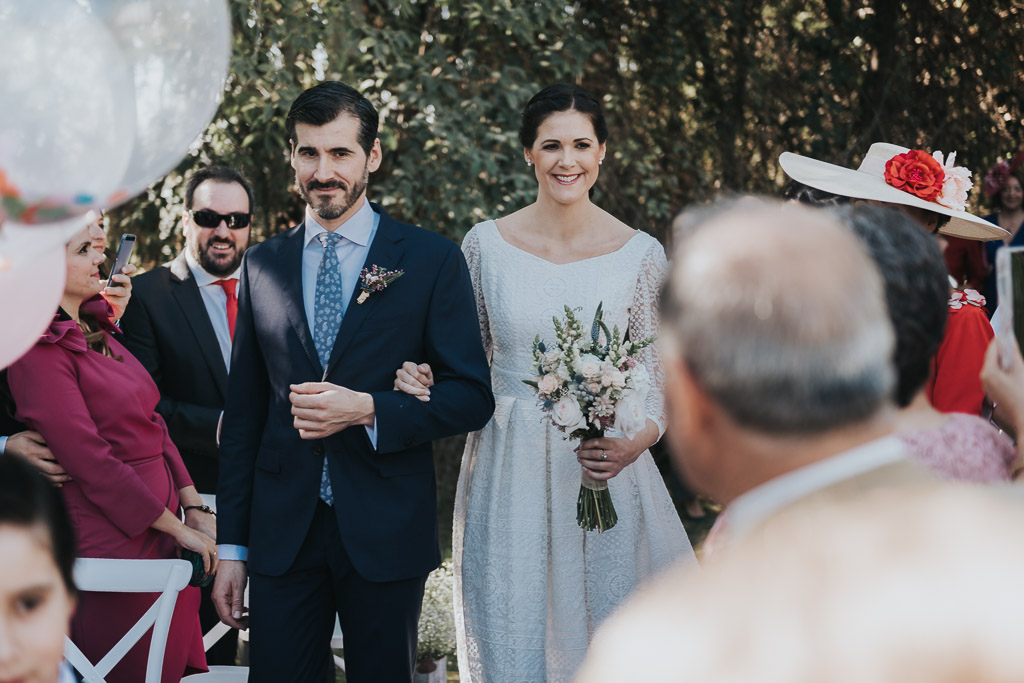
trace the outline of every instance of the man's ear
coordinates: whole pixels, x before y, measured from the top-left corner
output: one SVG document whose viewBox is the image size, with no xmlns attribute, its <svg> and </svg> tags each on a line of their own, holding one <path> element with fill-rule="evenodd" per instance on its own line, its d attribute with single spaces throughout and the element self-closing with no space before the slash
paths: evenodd
<svg viewBox="0 0 1024 683">
<path fill-rule="evenodd" d="M 708 493 L 707 471 L 710 464 L 703 461 L 707 458 L 715 458 L 715 433 L 720 421 L 715 404 L 697 382 L 679 353 L 663 353 L 662 361 L 665 372 L 665 389 L 667 409 L 668 434 L 672 457 L 677 470 L 690 485 L 702 493 Z"/>
<path fill-rule="evenodd" d="M 375 172 L 380 166 L 382 162 L 382 149 L 379 138 L 375 138 L 373 145 L 368 156 L 367 166 L 367 170 L 371 173 Z"/>
</svg>

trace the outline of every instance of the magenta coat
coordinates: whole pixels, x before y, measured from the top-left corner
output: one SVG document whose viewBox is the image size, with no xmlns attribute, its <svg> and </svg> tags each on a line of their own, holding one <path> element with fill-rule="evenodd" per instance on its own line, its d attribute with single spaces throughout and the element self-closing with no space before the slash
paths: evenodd
<svg viewBox="0 0 1024 683">
<path fill-rule="evenodd" d="M 163 559 L 177 556 L 174 540 L 150 527 L 165 509 L 180 513 L 178 489 L 193 484 L 161 416 L 155 412 L 159 391 L 145 368 L 111 335 L 112 325 L 105 332 L 115 359 L 88 349 L 84 334 L 74 321 L 58 314 L 38 343 L 8 369 L 8 379 L 17 409 L 17 419 L 40 433 L 71 480 L 61 488 L 76 533 L 78 553 L 81 557 L 132 559 Z M 97 661 L 151 605 L 156 595 L 83 593 L 72 624 L 72 639 L 93 662 Z M 178 681 L 184 674 L 206 670 L 198 615 L 199 589 L 188 587 L 179 595 L 166 651 L 163 681 Z M 143 680 L 149 639 L 148 634 L 112 672 L 107 681 L 133 683 Z M 109 308 L 104 300 L 96 296 L 81 305 L 106 323 Z"/>
</svg>

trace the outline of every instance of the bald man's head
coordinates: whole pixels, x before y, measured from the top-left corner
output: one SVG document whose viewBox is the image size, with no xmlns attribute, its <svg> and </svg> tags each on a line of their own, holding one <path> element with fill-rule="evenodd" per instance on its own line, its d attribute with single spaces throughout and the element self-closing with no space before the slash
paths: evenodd
<svg viewBox="0 0 1024 683">
<path fill-rule="evenodd" d="M 871 259 L 854 237 L 824 211 L 746 200 L 731 206 L 681 218 L 676 252 L 663 314 L 667 352 L 680 355 L 690 375 L 708 397 L 739 426 L 769 434 L 809 434 L 858 422 L 874 414 L 889 398 L 894 380 L 891 364 L 893 340 L 880 278 Z"/>
</svg>

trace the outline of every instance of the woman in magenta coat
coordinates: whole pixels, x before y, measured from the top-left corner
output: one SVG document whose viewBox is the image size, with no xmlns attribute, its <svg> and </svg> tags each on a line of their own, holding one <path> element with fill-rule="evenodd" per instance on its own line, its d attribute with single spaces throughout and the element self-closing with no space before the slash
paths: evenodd
<svg viewBox="0 0 1024 683">
<path fill-rule="evenodd" d="M 65 289 L 55 319 L 36 345 L 8 369 L 9 387 L 17 407 L 17 419 L 41 434 L 70 478 L 61 488 L 76 533 L 79 557 L 151 559 L 174 558 L 181 547 L 200 553 L 209 572 L 216 570 L 215 522 L 205 510 L 161 417 L 154 411 L 160 393 L 144 367 L 110 334 L 117 330 L 109 323 L 110 307 L 98 294 L 103 286 L 98 267 L 104 258 L 91 247 L 88 231 L 83 229 L 68 245 Z M 152 604 L 156 596 L 149 594 L 83 593 L 72 626 L 72 639 L 92 661 L 97 662 Z M 163 682 L 178 681 L 184 674 L 206 670 L 198 612 L 199 588 L 187 587 L 178 597 L 165 655 Z M 149 641 L 148 634 L 108 676 L 108 682 L 136 683 L 144 679 Z M 185 507 L 185 524 L 178 516 Z"/>
</svg>

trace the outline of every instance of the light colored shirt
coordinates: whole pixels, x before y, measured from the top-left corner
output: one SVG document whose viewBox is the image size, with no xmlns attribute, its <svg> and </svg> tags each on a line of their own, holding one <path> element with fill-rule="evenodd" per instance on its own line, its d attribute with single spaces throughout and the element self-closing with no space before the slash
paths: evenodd
<svg viewBox="0 0 1024 683">
<path fill-rule="evenodd" d="M 355 290 L 371 244 L 379 224 L 379 214 L 373 211 L 368 201 L 364 200 L 364 204 L 352 217 L 333 232 L 342 236 L 335 247 L 341 270 L 343 303 L 346 308 Z M 304 245 L 302 257 L 302 288 L 305 313 L 311 331 L 314 325 L 316 285 L 318 270 L 324 254 L 324 248 L 317 236 L 326 231 L 317 221 L 315 216 L 307 206 L 304 225 Z"/>
<path fill-rule="evenodd" d="M 334 231 L 343 237 L 335 247 L 341 267 L 343 298 L 343 305 L 347 306 L 355 290 L 371 244 L 379 223 L 379 214 L 373 211 L 368 201 L 364 200 L 364 204 L 353 216 Z M 317 235 L 327 231 L 317 221 L 307 205 L 304 226 L 304 247 L 302 257 L 302 287 L 304 308 L 309 329 L 313 329 L 317 273 L 325 250 Z M 219 560 L 247 560 L 247 546 L 220 544 L 218 548 Z M 366 426 L 368 436 L 373 448 L 377 446 L 376 417 L 373 426 Z"/>
<path fill-rule="evenodd" d="M 0 436 L 0 455 L 4 455 L 8 438 L 7 436 Z"/>
<path fill-rule="evenodd" d="M 212 275 L 203 269 L 187 247 L 185 253 L 186 262 L 191 273 L 197 284 L 211 323 L 219 344 L 226 368 L 230 373 L 231 338 L 226 309 L 227 298 L 222 286 L 218 284 L 221 279 L 236 278 L 236 296 L 238 286 L 237 281 L 240 277 L 240 267 L 231 274 L 223 278 Z"/>
<path fill-rule="evenodd" d="M 733 542 L 747 535 L 773 514 L 792 503 L 831 486 L 878 468 L 898 462 L 908 456 L 903 441 L 893 435 L 865 443 L 865 444 L 775 478 L 750 490 L 734 500 L 726 509 L 729 542 Z"/>
</svg>

